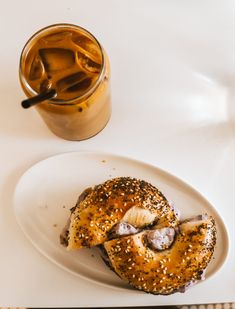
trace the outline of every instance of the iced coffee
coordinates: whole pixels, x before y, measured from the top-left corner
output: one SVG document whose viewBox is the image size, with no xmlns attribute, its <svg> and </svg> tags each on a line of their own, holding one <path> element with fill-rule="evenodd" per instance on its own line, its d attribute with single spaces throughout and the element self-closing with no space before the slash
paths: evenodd
<svg viewBox="0 0 235 309">
<path fill-rule="evenodd" d="M 66 24 L 56 24 L 43 29 L 36 33 L 26 44 L 22 52 L 20 63 L 20 78 L 21 84 L 25 93 L 29 98 L 54 89 L 56 94 L 53 98 L 44 101 L 34 106 L 38 111 L 51 131 L 60 137 L 70 140 L 83 140 L 95 135 L 104 128 L 110 117 L 111 111 L 110 88 L 110 71 L 108 58 L 105 52 L 97 40 L 89 32 L 82 28 L 74 25 Z"/>
</svg>

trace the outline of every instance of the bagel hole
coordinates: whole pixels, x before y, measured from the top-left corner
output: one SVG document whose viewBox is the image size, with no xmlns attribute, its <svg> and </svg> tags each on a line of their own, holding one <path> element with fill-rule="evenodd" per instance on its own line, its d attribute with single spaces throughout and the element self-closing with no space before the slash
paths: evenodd
<svg viewBox="0 0 235 309">
<path fill-rule="evenodd" d="M 177 229 L 170 227 L 163 227 L 165 228 L 151 230 L 147 231 L 143 236 L 143 241 L 145 245 L 149 248 L 154 251 L 162 251 L 170 249 L 173 245 L 175 241 L 177 233 Z"/>
<path fill-rule="evenodd" d="M 125 237 L 125 236 L 137 234 L 139 231 L 140 233 L 140 229 L 139 229 L 128 223 L 123 221 L 121 221 L 112 227 L 108 234 L 108 238 L 109 240 L 117 238 Z"/>
</svg>

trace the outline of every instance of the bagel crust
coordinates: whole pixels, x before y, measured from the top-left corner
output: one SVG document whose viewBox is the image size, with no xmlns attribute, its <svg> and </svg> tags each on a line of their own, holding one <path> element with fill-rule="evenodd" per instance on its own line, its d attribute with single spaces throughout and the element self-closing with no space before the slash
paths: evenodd
<svg viewBox="0 0 235 309">
<path fill-rule="evenodd" d="M 92 189 L 86 190 L 86 194 L 80 199 L 72 211 L 68 226 L 65 231 L 66 239 L 62 242 L 67 245 L 67 249 L 76 249 L 95 246 L 103 243 L 108 240 L 109 233 L 114 226 L 126 218 L 132 219 L 134 223 L 133 216 L 136 210 L 142 210 L 140 217 L 142 216 L 146 219 L 149 213 L 149 221 L 143 222 L 142 226 L 134 226 L 137 228 L 143 228 L 149 225 L 157 223 L 163 227 L 175 227 L 178 223 L 178 218 L 176 213 L 165 197 L 156 187 L 145 181 L 127 177 L 119 177 L 107 181 L 102 184 L 96 186 Z M 126 213 L 132 208 L 132 212 Z M 138 222 L 142 221 L 138 217 Z"/>
<path fill-rule="evenodd" d="M 111 268 L 123 279 L 128 282 L 134 287 L 149 293 L 167 295 L 177 292 L 184 292 L 186 288 L 192 285 L 203 278 L 206 268 L 212 257 L 216 241 L 216 228 L 213 218 L 205 216 L 192 221 L 192 220 L 185 221 L 179 225 L 178 230 L 176 234 L 174 243 L 166 250 L 162 251 L 155 251 L 148 247 L 145 241 L 147 231 L 143 231 L 137 234 L 107 241 L 103 244 L 108 256 Z"/>
</svg>

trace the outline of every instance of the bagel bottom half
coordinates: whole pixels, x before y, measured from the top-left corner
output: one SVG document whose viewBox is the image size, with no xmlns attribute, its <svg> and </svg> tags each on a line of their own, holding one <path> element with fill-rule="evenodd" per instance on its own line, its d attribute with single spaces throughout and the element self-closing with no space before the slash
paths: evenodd
<svg viewBox="0 0 235 309">
<path fill-rule="evenodd" d="M 111 268 L 123 279 L 128 282 L 134 287 L 149 293 L 166 295 L 178 292 L 184 292 L 186 288 L 190 286 L 203 278 L 206 269 L 212 257 L 216 241 L 216 232 L 215 223 L 213 219 L 209 217 L 204 217 L 200 216 L 193 220 L 186 221 L 180 224 L 173 243 L 168 249 L 160 251 L 154 250 L 146 244 L 146 236 L 149 231 L 146 230 L 136 234 L 110 240 L 104 243 L 104 248 L 107 254 Z"/>
</svg>

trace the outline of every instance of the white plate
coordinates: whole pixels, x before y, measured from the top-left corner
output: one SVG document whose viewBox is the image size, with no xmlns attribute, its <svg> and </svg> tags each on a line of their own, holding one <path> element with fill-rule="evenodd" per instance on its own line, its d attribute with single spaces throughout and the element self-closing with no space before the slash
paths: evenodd
<svg viewBox="0 0 235 309">
<path fill-rule="evenodd" d="M 70 213 L 69 209 L 74 206 L 80 193 L 87 187 L 100 183 L 110 178 L 120 176 L 130 176 L 143 179 L 150 182 L 161 190 L 165 195 L 181 212 L 181 218 L 204 213 L 212 215 L 216 220 L 218 236 L 214 257 L 207 270 L 207 278 L 213 275 L 224 263 L 228 250 L 228 238 L 224 223 L 215 209 L 202 195 L 181 180 L 158 168 L 132 159 L 104 153 L 88 152 L 71 152 L 51 157 L 32 166 L 21 178 L 16 188 L 14 199 L 14 206 L 17 219 L 25 234 L 39 251 L 56 264 L 73 273 L 87 279 L 116 288 L 130 288 L 103 263 L 96 249 L 84 249 L 72 252 L 68 252 L 59 242 L 59 235 Z"/>
</svg>

